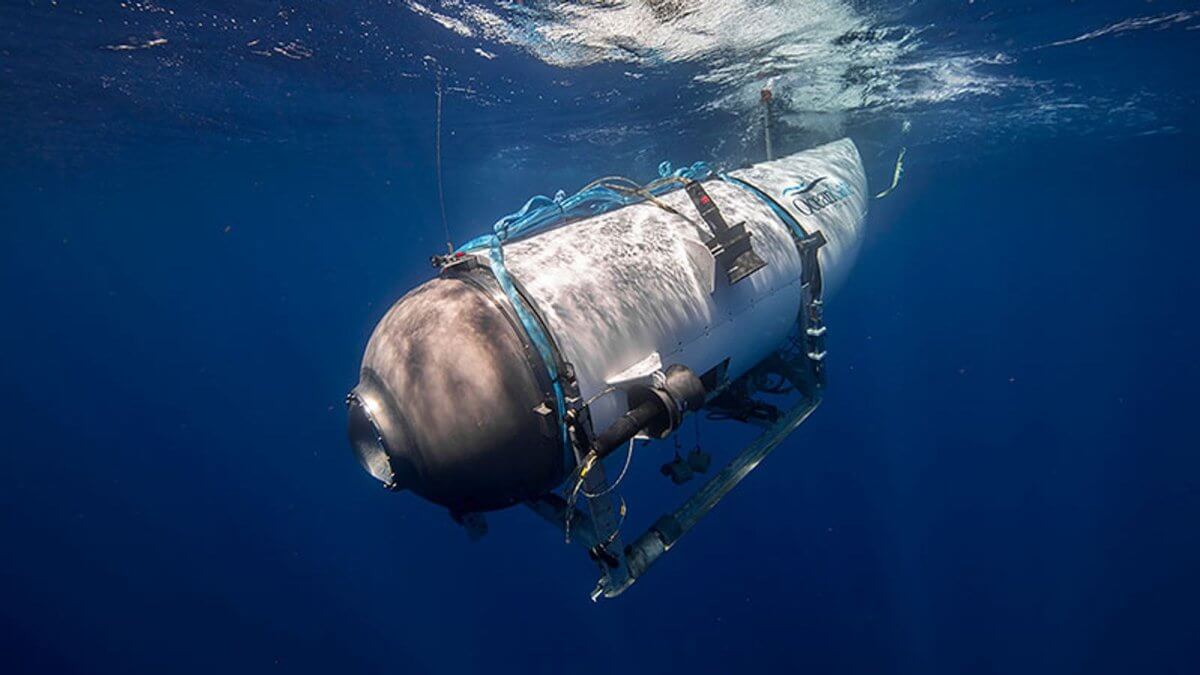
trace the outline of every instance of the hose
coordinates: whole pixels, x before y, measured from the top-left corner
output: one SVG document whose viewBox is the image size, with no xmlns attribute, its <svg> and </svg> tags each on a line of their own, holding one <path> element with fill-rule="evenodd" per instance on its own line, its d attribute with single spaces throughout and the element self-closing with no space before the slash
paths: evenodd
<svg viewBox="0 0 1200 675">
<path fill-rule="evenodd" d="M 623 443 L 632 439 L 638 433 L 649 425 L 664 412 L 664 405 L 661 400 L 656 397 L 650 397 L 644 402 L 634 408 L 627 411 L 598 435 L 593 443 L 591 454 L 595 455 L 598 460 L 604 459 Z"/>
</svg>

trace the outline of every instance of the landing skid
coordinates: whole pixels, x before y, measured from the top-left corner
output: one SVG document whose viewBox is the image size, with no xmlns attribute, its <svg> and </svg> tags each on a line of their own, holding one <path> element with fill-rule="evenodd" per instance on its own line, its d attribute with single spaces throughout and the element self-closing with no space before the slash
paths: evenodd
<svg viewBox="0 0 1200 675">
<path fill-rule="evenodd" d="M 820 397 L 807 399 L 784 413 L 719 472 L 674 511 L 663 515 L 632 543 L 608 560 L 597 560 L 602 567 L 602 575 L 591 595 L 593 600 L 617 597 L 644 575 L 657 560 L 669 550 L 772 452 L 777 446 L 803 423 L 819 405 Z M 571 519 L 571 537 L 597 558 L 597 549 L 612 549 L 601 545 L 613 535 L 612 531 L 600 536 L 591 517 L 576 507 Z M 561 529 L 567 521 L 567 501 L 560 496 L 549 494 L 528 503 L 536 513 Z"/>
</svg>

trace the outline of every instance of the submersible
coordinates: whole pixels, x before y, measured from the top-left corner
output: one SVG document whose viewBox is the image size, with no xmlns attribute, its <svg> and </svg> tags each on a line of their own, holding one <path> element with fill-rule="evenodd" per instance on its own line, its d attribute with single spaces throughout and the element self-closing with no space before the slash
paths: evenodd
<svg viewBox="0 0 1200 675">
<path fill-rule="evenodd" d="M 620 594 L 809 415 L 820 401 L 826 353 L 822 304 L 848 274 L 861 242 L 867 205 L 866 179 L 858 150 L 850 139 L 722 174 L 699 164 L 674 173 L 664 166 L 658 181 L 645 185 L 614 178 L 599 180 L 573 197 L 537 200 L 453 254 L 436 258 L 438 274 L 397 301 L 374 329 L 363 357 L 359 382 L 348 397 L 350 441 L 361 464 L 389 489 L 411 492 L 448 508 L 455 519 L 480 531 L 482 513 L 524 503 L 583 543 L 602 571 L 594 597 Z M 636 439 L 667 438 L 685 418 L 701 412 L 760 425 L 765 431 L 675 511 L 665 515 L 628 546 L 621 541 L 619 507 L 604 470 L 604 459 Z M 677 479 L 708 468 L 702 456 L 671 475 Z M 782 407 L 770 397 L 792 391 L 790 407 Z"/>
</svg>

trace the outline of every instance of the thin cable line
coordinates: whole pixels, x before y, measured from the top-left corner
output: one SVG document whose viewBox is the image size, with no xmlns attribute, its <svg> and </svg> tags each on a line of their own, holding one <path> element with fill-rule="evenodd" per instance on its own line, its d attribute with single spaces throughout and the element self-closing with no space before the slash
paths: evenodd
<svg viewBox="0 0 1200 675">
<path fill-rule="evenodd" d="M 442 223 L 446 242 L 447 252 L 452 254 L 453 248 L 448 227 L 445 207 L 441 150 L 442 142 L 442 115 L 443 99 L 442 76 L 440 65 L 436 65 L 436 120 L 435 143 L 435 163 L 437 179 L 439 204 Z"/>
</svg>

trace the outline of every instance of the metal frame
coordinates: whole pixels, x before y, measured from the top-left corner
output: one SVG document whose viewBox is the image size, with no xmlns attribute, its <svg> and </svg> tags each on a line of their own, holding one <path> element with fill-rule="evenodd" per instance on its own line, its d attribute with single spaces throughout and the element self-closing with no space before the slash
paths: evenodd
<svg viewBox="0 0 1200 675">
<path fill-rule="evenodd" d="M 744 479 L 786 438 L 802 424 L 819 406 L 820 398 L 805 400 L 786 412 L 675 510 L 662 516 L 630 545 L 622 550 L 615 560 L 597 560 L 602 569 L 602 574 L 590 597 L 594 600 L 617 597 L 644 575 L 657 560 L 670 549 Z M 595 519 L 577 509 L 572 515 L 571 536 L 591 552 L 602 546 L 608 535 L 603 535 L 609 526 L 597 529 Z M 555 494 L 549 494 L 528 503 L 534 511 L 561 529 L 567 519 L 568 505 L 565 499 Z"/>
</svg>

